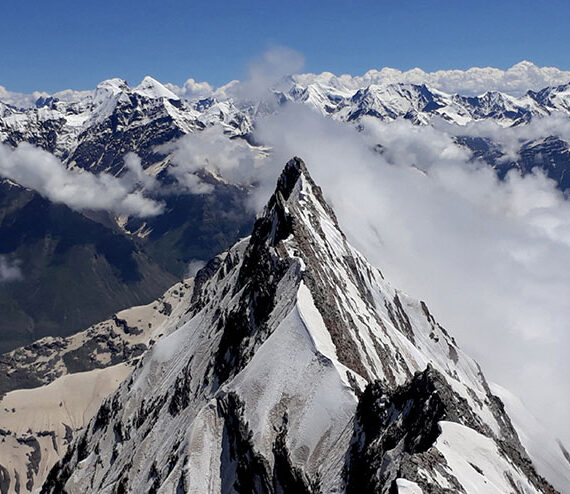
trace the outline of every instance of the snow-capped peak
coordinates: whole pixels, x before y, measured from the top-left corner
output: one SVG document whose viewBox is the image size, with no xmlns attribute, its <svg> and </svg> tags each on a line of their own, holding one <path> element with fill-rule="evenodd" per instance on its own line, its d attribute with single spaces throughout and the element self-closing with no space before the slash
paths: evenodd
<svg viewBox="0 0 570 494">
<path fill-rule="evenodd" d="M 161 83 L 147 74 L 144 78 L 139 85 L 133 88 L 133 92 L 140 94 L 148 98 L 154 99 L 165 98 L 171 100 L 179 100 L 180 98 L 170 90 Z"/>
<path fill-rule="evenodd" d="M 114 94 L 120 93 L 126 91 L 128 91 L 129 87 L 126 81 L 122 79 L 118 78 L 112 78 L 100 82 L 96 87 L 96 91 L 105 91 Z"/>
<path fill-rule="evenodd" d="M 473 485 L 493 484 L 497 493 L 516 485 L 520 492 L 547 493 L 551 487 L 536 473 L 498 399 L 493 396 L 477 364 L 462 352 L 448 332 L 437 323 L 425 305 L 396 290 L 347 242 L 332 211 L 300 158 L 289 160 L 264 211 L 255 224 L 251 236 L 209 262 L 196 276 L 192 299 L 179 328 L 157 342 L 130 378 L 104 403 L 83 434 L 49 476 L 41 492 L 301 492 L 397 492 L 401 485 L 455 490 L 475 493 Z"/>
</svg>

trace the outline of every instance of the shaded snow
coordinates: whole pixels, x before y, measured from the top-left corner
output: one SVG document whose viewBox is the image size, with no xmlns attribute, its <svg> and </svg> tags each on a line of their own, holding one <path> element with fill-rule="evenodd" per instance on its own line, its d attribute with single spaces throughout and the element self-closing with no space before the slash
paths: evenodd
<svg viewBox="0 0 570 494">
<path fill-rule="evenodd" d="M 564 455 L 559 442 L 548 428 L 529 412 L 522 401 L 509 391 L 495 383 L 490 383 L 491 391 L 501 399 L 522 443 L 533 462 L 539 474 L 543 475 L 551 484 L 563 494 L 570 494 L 570 462 Z"/>
<path fill-rule="evenodd" d="M 460 483 L 467 494 L 503 494 L 513 491 L 513 482 L 521 492 L 528 493 L 539 492 L 531 486 L 522 473 L 501 455 L 494 441 L 465 426 L 452 422 L 440 421 L 441 434 L 436 441 L 435 447 L 443 454 L 452 473 Z"/>
</svg>

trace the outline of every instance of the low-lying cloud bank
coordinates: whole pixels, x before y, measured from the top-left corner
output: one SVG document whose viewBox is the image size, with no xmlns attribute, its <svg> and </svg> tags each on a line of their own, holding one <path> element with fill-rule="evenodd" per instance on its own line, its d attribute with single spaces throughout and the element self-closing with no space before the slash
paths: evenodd
<svg viewBox="0 0 570 494">
<path fill-rule="evenodd" d="M 352 76 L 346 75 L 336 76 L 330 73 L 314 74 L 302 74 L 295 77 L 300 81 L 306 83 L 316 80 L 326 81 L 330 84 L 356 89 L 375 84 L 406 83 L 415 84 L 425 84 L 430 87 L 449 93 L 470 96 L 480 95 L 488 91 L 498 91 L 517 96 L 521 96 L 529 90 L 539 90 L 548 86 L 555 86 L 570 83 L 570 71 L 564 71 L 554 67 L 539 67 L 528 61 L 522 61 L 506 70 L 489 67 L 475 67 L 464 70 L 442 70 L 431 72 L 426 72 L 419 68 L 403 71 L 387 67 L 380 70 L 371 70 L 361 76 Z"/>
<path fill-rule="evenodd" d="M 0 86 L 0 102 L 11 105 L 18 108 L 27 108 L 34 107 L 36 102 L 40 98 L 47 98 L 54 95 L 58 100 L 71 102 L 75 101 L 82 97 L 92 94 L 92 91 L 88 90 L 76 90 L 68 89 L 51 94 L 44 91 L 35 91 L 31 93 L 23 93 L 7 90 L 4 86 Z"/>
<path fill-rule="evenodd" d="M 145 217 L 161 214 L 163 205 L 142 195 L 144 190 L 154 187 L 154 179 L 144 174 L 138 157 L 132 154 L 126 155 L 125 160 L 127 171 L 122 177 L 118 178 L 105 173 L 95 174 L 83 170 L 79 171 L 69 170 L 55 156 L 28 143 L 22 143 L 14 149 L 0 143 L 0 177 L 7 178 L 25 187 L 31 188 L 55 203 L 63 203 L 75 210 L 104 210 L 119 214 Z"/>
<path fill-rule="evenodd" d="M 258 60 L 253 63 L 249 72 L 249 82 L 232 81 L 221 87 L 215 88 L 206 82 L 197 82 L 191 78 L 181 87 L 169 83 L 168 88 L 181 97 L 189 99 L 212 96 L 224 98 L 230 96 L 246 96 L 249 90 L 259 93 L 258 88 L 248 83 L 252 81 L 275 84 L 284 82 L 273 76 L 281 72 L 285 77 L 291 75 L 293 80 L 305 85 L 317 82 L 341 89 L 356 91 L 374 84 L 423 84 L 450 94 L 459 94 L 465 96 L 477 96 L 489 91 L 497 91 L 516 96 L 522 96 L 530 90 L 538 91 L 546 87 L 563 85 L 570 83 L 570 71 L 561 70 L 555 67 L 540 67 L 528 61 L 522 61 L 505 70 L 491 67 L 473 67 L 466 70 L 443 70 L 427 72 L 419 68 L 404 71 L 388 67 L 370 70 L 362 75 L 338 75 L 328 72 L 318 74 L 308 73 L 301 73 L 303 66 L 303 58 L 301 54 L 284 47 L 277 47 L 268 51 Z"/>
</svg>

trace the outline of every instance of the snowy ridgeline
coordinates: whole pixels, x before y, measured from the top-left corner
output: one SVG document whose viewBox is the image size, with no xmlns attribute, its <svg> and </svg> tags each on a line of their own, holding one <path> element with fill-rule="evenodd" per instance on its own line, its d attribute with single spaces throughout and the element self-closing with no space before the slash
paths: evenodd
<svg viewBox="0 0 570 494">
<path fill-rule="evenodd" d="M 302 161 L 296 158 L 288 163 L 262 216 L 257 220 L 251 236 L 211 261 L 197 275 L 188 309 L 179 313 L 176 325 L 148 351 L 130 377 L 108 398 L 48 478 L 41 492 L 395 492 L 416 494 L 422 492 L 516 493 L 554 492 L 541 473 L 562 490 L 566 487 L 538 460 L 536 472 L 500 400 L 493 395 L 478 365 L 458 348 L 452 336 L 434 320 L 426 305 L 393 288 L 381 273 L 348 244 L 319 188 L 313 183 Z M 565 472 L 562 462 L 553 471 Z"/>
</svg>

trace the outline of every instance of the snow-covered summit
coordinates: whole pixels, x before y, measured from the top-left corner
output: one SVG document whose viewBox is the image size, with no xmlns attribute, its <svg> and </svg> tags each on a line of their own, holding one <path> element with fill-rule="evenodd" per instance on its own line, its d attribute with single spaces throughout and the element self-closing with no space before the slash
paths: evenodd
<svg viewBox="0 0 570 494">
<path fill-rule="evenodd" d="M 191 303 L 176 329 L 157 342 L 128 380 L 104 403 L 88 427 L 49 476 L 41 492 L 394 492 L 480 492 L 480 486 L 489 486 L 489 492 L 554 492 L 533 468 L 499 399 L 493 396 L 478 365 L 460 350 L 452 336 L 434 320 L 426 305 L 397 290 L 348 243 L 332 211 L 300 158 L 288 162 L 264 211 L 255 224 L 251 235 L 208 263 L 196 276 Z"/>
<path fill-rule="evenodd" d="M 155 79 L 150 76 L 145 76 L 141 83 L 132 90 L 137 93 L 152 99 L 163 98 L 174 100 L 179 100 L 180 98 L 162 84 Z"/>
</svg>

